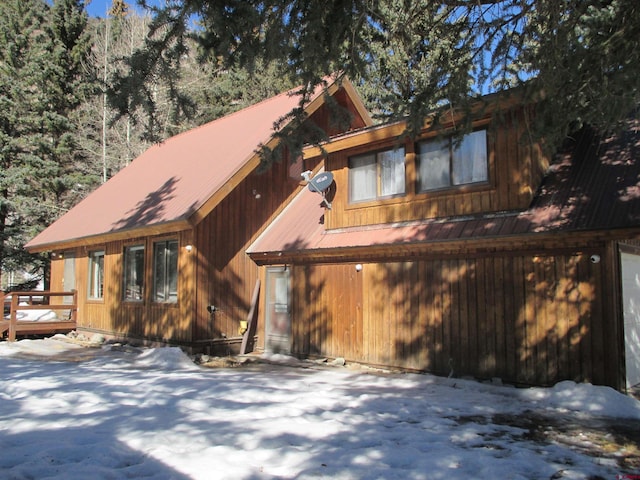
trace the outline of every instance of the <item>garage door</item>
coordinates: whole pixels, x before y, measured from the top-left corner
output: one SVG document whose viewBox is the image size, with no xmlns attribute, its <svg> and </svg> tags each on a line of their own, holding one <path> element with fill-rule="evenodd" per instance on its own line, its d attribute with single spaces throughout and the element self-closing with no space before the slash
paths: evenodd
<svg viewBox="0 0 640 480">
<path fill-rule="evenodd" d="M 624 309 L 625 358 L 626 368 L 626 377 L 627 389 L 640 384 L 640 255 L 635 255 L 623 252 L 621 253 L 622 275 L 622 282 Z"/>
</svg>

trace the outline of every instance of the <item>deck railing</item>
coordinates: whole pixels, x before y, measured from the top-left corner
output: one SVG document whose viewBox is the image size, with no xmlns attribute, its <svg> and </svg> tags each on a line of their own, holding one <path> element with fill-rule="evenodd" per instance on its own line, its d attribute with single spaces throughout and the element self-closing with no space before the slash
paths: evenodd
<svg viewBox="0 0 640 480">
<path fill-rule="evenodd" d="M 14 341 L 17 334 L 40 333 L 52 333 L 59 330 L 72 330 L 76 327 L 78 305 L 77 291 L 73 290 L 68 292 L 38 291 L 15 291 L 4 294 L 0 291 L 0 299 L 3 306 L 3 314 L 0 320 L 0 336 L 8 329 L 8 341 Z M 64 312 L 63 319 L 57 314 L 55 319 L 45 320 L 19 320 L 17 311 L 28 311 L 30 310 L 39 310 L 43 311 Z M 71 303 L 51 303 L 51 297 L 71 297 Z M 5 310 L 8 306 L 8 319 L 5 318 Z"/>
</svg>

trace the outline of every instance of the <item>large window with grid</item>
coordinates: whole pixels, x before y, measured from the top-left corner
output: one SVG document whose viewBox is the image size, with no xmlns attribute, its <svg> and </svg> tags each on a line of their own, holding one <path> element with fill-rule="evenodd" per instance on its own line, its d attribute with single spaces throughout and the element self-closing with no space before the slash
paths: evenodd
<svg viewBox="0 0 640 480">
<path fill-rule="evenodd" d="M 439 139 L 418 142 L 416 156 L 418 177 L 417 182 L 417 192 L 423 192 L 447 188 L 461 185 L 488 182 L 488 168 L 486 130 L 480 130 L 464 136 L 461 141 L 457 142 L 452 138 Z"/>
<path fill-rule="evenodd" d="M 403 195 L 405 194 L 405 152 L 403 147 L 374 153 L 369 153 L 349 158 L 349 201 L 353 203 Z"/>
<path fill-rule="evenodd" d="M 178 274 L 178 240 L 169 240 L 160 242 L 154 244 L 153 298 L 155 302 L 173 303 L 177 302 L 178 296 L 177 292 Z"/>
</svg>

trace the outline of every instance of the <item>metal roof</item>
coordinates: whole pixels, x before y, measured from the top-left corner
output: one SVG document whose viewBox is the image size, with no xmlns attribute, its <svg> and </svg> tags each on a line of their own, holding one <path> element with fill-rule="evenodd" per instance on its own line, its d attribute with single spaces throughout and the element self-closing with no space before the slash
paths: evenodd
<svg viewBox="0 0 640 480">
<path fill-rule="evenodd" d="M 480 215 L 429 219 L 420 221 L 326 230 L 323 224 L 324 208 L 320 205 L 320 196 L 304 188 L 289 206 L 255 242 L 248 251 L 257 262 L 261 256 L 279 254 L 296 255 L 374 246 L 406 246 L 418 244 L 496 238 L 573 231 L 609 230 L 634 227 L 640 228 L 640 122 L 633 120 L 622 134 L 600 139 L 588 130 L 581 133 L 570 153 L 559 155 L 557 160 L 549 169 L 529 208 L 523 211 L 509 211 Z"/>
<path fill-rule="evenodd" d="M 176 223 L 176 228 L 182 228 L 193 214 L 200 208 L 254 157 L 259 145 L 268 143 L 274 132 L 274 123 L 298 105 L 300 97 L 292 90 L 173 137 L 150 148 L 29 242 L 25 247 L 31 250 L 44 250 L 80 239 Z M 312 101 L 320 98 L 322 88 L 318 87 Z"/>
</svg>

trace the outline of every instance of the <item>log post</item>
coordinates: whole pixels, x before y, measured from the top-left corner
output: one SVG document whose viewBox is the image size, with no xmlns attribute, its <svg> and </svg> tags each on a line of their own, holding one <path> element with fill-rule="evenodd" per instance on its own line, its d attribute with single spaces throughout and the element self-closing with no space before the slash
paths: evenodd
<svg viewBox="0 0 640 480">
<path fill-rule="evenodd" d="M 255 318 L 257 311 L 257 306 L 259 298 L 260 286 L 260 280 L 258 279 L 256 283 L 252 297 L 250 309 L 247 318 L 247 329 L 244 333 L 241 345 L 240 354 L 243 355 L 247 353 L 248 348 L 253 349 L 253 337 L 255 333 Z"/>
<path fill-rule="evenodd" d="M 8 340 L 12 342 L 16 340 L 17 318 L 18 303 L 19 299 L 19 295 L 12 294 L 11 297 L 10 322 L 9 329 L 9 333 Z"/>
</svg>

